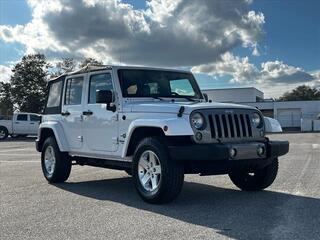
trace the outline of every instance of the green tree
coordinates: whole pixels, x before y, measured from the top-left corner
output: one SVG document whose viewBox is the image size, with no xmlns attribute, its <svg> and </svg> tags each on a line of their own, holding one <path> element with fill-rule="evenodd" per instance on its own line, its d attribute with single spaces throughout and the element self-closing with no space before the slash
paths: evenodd
<svg viewBox="0 0 320 240">
<path fill-rule="evenodd" d="M 48 73 L 47 69 L 49 66 L 44 55 L 42 54 L 33 54 L 24 56 L 20 62 L 15 65 L 12 71 L 14 72 L 11 78 L 11 93 L 14 103 L 18 110 L 28 112 L 40 113 L 42 110 L 44 105 L 46 93 L 46 77 Z"/>
<path fill-rule="evenodd" d="M 52 74 L 50 76 L 51 78 L 59 76 L 65 73 L 74 71 L 77 67 L 77 62 L 72 58 L 63 58 L 57 63 L 56 63 L 52 70 Z"/>
<path fill-rule="evenodd" d="M 63 74 L 66 73 L 74 71 L 79 68 L 82 68 L 88 65 L 89 64 L 100 65 L 104 64 L 102 62 L 97 60 L 93 58 L 86 58 L 79 61 L 74 60 L 76 59 L 70 58 L 62 58 L 61 61 L 60 61 L 53 66 L 51 66 L 50 77 L 50 78 L 54 78 Z"/>
<path fill-rule="evenodd" d="M 1 114 L 6 116 L 14 114 L 13 113 L 14 107 L 13 108 L 13 103 L 11 95 L 11 87 L 10 83 L 6 83 L 0 82 L 0 112 Z"/>
<path fill-rule="evenodd" d="M 101 65 L 103 64 L 102 62 L 97 60 L 93 58 L 85 58 L 80 64 L 79 66 L 80 68 L 84 67 L 89 64 L 97 65 Z"/>
<path fill-rule="evenodd" d="M 299 86 L 291 91 L 292 92 L 287 92 L 283 94 L 283 96 L 279 98 L 279 100 L 284 101 L 299 101 L 316 100 L 320 100 L 320 91 L 315 88 L 312 88 L 308 86 L 304 85 L 300 86 Z"/>
</svg>

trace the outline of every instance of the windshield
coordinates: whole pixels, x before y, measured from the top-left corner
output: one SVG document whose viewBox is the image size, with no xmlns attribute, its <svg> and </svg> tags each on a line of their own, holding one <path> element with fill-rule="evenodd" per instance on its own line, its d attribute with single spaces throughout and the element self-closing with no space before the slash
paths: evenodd
<svg viewBox="0 0 320 240">
<path fill-rule="evenodd" d="M 186 98 L 201 99 L 203 98 L 200 90 L 192 74 L 188 73 L 155 70 L 125 69 L 118 70 L 118 71 L 123 97 L 159 97 L 182 98 Z"/>
</svg>

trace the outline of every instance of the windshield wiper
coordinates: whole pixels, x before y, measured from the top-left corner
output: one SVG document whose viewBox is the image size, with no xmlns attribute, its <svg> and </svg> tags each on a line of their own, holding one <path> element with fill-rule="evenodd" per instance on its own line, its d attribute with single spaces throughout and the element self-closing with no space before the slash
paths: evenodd
<svg viewBox="0 0 320 240">
<path fill-rule="evenodd" d="M 196 99 L 192 97 L 186 96 L 180 96 L 180 98 L 184 98 L 190 101 L 195 102 L 200 102 L 201 100 L 200 99 Z"/>
</svg>

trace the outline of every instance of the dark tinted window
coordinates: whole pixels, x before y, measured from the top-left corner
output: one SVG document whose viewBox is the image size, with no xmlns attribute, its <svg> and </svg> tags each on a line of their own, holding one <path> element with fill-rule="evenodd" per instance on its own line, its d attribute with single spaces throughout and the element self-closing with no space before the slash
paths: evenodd
<svg viewBox="0 0 320 240">
<path fill-rule="evenodd" d="M 96 91 L 99 90 L 112 90 L 113 88 L 111 75 L 110 73 L 107 73 L 103 74 L 99 74 L 91 76 L 90 80 L 89 93 L 89 103 L 93 104 L 96 103 Z"/>
<path fill-rule="evenodd" d="M 63 82 L 61 81 L 57 81 L 59 82 L 52 83 L 50 86 L 49 90 L 49 94 L 47 102 L 47 106 L 45 107 L 56 107 L 60 106 L 61 100 L 61 91 L 63 86 Z"/>
<path fill-rule="evenodd" d="M 17 116 L 17 121 L 27 121 L 27 114 L 20 114 L 18 115 Z"/>
<path fill-rule="evenodd" d="M 68 105 L 80 105 L 81 103 L 82 95 L 83 83 L 83 79 L 82 77 L 80 78 L 72 78 L 67 80 L 66 89 L 65 100 L 65 104 Z"/>
<path fill-rule="evenodd" d="M 37 122 L 41 121 L 40 120 L 40 116 L 36 115 L 30 115 L 30 121 Z"/>
<path fill-rule="evenodd" d="M 48 91 L 47 104 L 46 102 L 44 113 L 47 114 L 59 114 L 61 113 L 61 109 L 63 94 L 63 89 L 65 77 L 66 76 L 62 76 L 57 79 L 49 82 L 48 87 Z"/>
<path fill-rule="evenodd" d="M 180 72 L 176 72 L 153 70 L 143 70 L 127 69 L 123 69 L 118 71 L 123 97 L 150 97 L 154 96 L 161 97 L 172 97 L 177 98 L 186 96 L 196 98 L 202 98 L 202 95 L 198 86 L 192 74 Z"/>
</svg>

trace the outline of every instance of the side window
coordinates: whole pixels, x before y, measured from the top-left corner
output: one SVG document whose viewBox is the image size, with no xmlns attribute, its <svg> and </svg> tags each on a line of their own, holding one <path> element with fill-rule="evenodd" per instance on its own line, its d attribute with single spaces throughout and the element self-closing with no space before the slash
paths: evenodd
<svg viewBox="0 0 320 240">
<path fill-rule="evenodd" d="M 56 80 L 50 81 L 48 87 L 48 94 L 47 101 L 45 107 L 44 113 L 47 114 L 60 114 L 61 112 L 62 99 L 64 82 L 65 78 L 65 76 L 62 76 Z"/>
<path fill-rule="evenodd" d="M 113 88 L 111 74 L 109 73 L 106 73 L 102 74 L 93 75 L 90 77 L 89 92 L 89 99 L 88 103 L 91 104 L 95 104 L 96 102 L 96 91 L 101 90 L 112 90 Z"/>
<path fill-rule="evenodd" d="M 52 83 L 50 86 L 49 90 L 49 94 L 46 107 L 49 108 L 55 107 L 59 107 L 61 102 L 61 93 L 63 85 L 63 82 L 61 81 L 57 81 L 59 82 Z"/>
<path fill-rule="evenodd" d="M 65 95 L 65 105 L 80 105 L 81 103 L 82 96 L 83 82 L 83 78 L 81 77 L 77 78 L 72 78 L 67 80 Z"/>
<path fill-rule="evenodd" d="M 18 115 L 17 116 L 17 121 L 27 121 L 27 116 L 29 115 L 25 114 L 20 114 Z"/>
<path fill-rule="evenodd" d="M 36 115 L 30 115 L 30 121 L 35 122 L 39 122 L 40 120 L 40 116 Z"/>
</svg>

